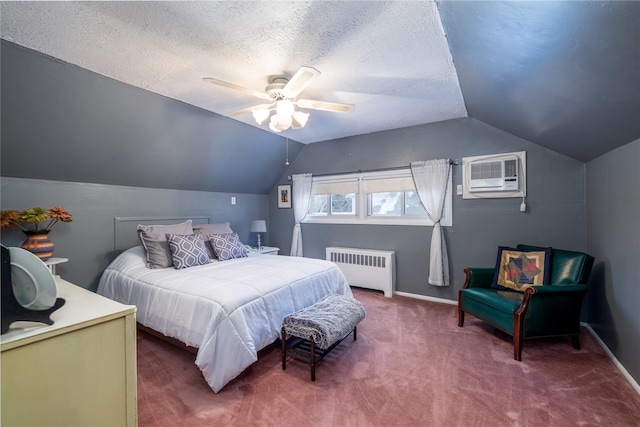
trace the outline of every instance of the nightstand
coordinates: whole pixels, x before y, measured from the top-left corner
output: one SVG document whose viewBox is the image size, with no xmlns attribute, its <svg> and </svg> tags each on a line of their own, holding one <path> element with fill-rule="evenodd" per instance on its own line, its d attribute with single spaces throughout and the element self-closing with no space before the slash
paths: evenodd
<svg viewBox="0 0 640 427">
<path fill-rule="evenodd" d="M 279 253 L 279 247 L 274 247 L 264 246 L 260 249 L 256 248 L 252 248 L 252 251 L 257 252 L 262 254 L 273 255 L 278 255 Z"/>
<path fill-rule="evenodd" d="M 59 264 L 64 263 L 69 261 L 69 259 L 67 258 L 57 258 L 53 257 L 44 261 L 45 264 L 50 270 L 55 277 L 56 273 L 56 265 Z"/>
</svg>

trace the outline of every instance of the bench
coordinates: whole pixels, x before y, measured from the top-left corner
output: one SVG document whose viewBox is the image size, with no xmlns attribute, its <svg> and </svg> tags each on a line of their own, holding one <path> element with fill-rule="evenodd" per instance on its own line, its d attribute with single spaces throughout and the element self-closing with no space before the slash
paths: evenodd
<svg viewBox="0 0 640 427">
<path fill-rule="evenodd" d="M 286 361 L 287 355 L 309 363 L 311 370 L 311 381 L 315 381 L 315 371 L 316 365 L 353 331 L 354 342 L 357 338 L 357 325 L 365 316 L 365 310 L 361 303 L 351 296 L 337 295 L 327 295 L 313 305 L 286 316 L 283 320 L 281 331 L 282 353 L 282 369 L 286 371 Z M 291 337 L 296 338 L 289 343 L 287 341 Z"/>
</svg>

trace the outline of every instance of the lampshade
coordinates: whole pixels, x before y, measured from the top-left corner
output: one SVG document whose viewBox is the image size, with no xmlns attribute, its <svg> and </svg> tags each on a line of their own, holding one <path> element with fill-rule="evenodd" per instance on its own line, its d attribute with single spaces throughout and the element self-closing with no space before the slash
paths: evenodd
<svg viewBox="0 0 640 427">
<path fill-rule="evenodd" d="M 276 114 L 271 117 L 269 128 L 275 132 L 279 132 L 287 129 L 291 126 L 292 122 L 292 116 L 284 116 L 280 114 Z"/>
<path fill-rule="evenodd" d="M 252 109 L 253 116 L 256 121 L 258 124 L 262 124 L 266 118 L 268 118 L 270 114 L 270 110 L 266 108 L 258 108 L 253 110 Z"/>
<path fill-rule="evenodd" d="M 267 231 L 266 222 L 265 220 L 253 220 L 251 224 L 250 232 L 251 231 L 252 232 L 263 233 Z"/>
<path fill-rule="evenodd" d="M 309 115 L 310 114 L 299 111 L 297 111 L 293 114 L 292 119 L 292 127 L 297 128 L 299 128 L 304 127 L 308 119 Z"/>
</svg>

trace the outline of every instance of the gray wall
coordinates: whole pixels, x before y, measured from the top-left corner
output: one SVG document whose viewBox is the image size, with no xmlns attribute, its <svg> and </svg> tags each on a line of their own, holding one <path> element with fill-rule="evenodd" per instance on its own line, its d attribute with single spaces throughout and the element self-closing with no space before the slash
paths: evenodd
<svg viewBox="0 0 640 427">
<path fill-rule="evenodd" d="M 459 1 L 437 0 L 438 8 L 469 116 L 503 130 L 579 160 L 586 162 L 640 137 L 640 1 Z"/>
<path fill-rule="evenodd" d="M 498 245 L 534 244 L 581 251 L 586 249 L 585 226 L 585 168 L 583 163 L 501 131 L 473 119 L 456 119 L 438 123 L 364 135 L 333 141 L 307 145 L 280 179 L 279 184 L 289 183 L 286 175 L 301 173 L 325 174 L 410 165 L 411 161 L 444 158 L 460 159 L 469 156 L 525 150 L 527 154 L 527 213 L 519 212 L 520 198 L 473 200 L 463 200 L 461 196 L 453 196 L 453 227 L 444 227 L 449 251 L 452 286 L 444 288 L 430 286 L 427 282 L 431 227 L 397 226 L 302 224 L 304 256 L 324 258 L 327 245 L 396 250 L 398 291 L 453 300 L 457 300 L 457 292 L 464 282 L 464 268 L 468 266 L 495 266 Z M 277 209 L 275 189 L 270 197 L 271 243 L 281 248 L 281 253 L 289 254 L 293 225 L 293 209 Z M 453 166 L 453 185 L 461 184 L 461 167 Z"/>
<path fill-rule="evenodd" d="M 12 209 L 21 210 L 32 207 L 64 206 L 73 216 L 73 223 L 58 223 L 50 234 L 50 238 L 55 244 L 54 256 L 70 258 L 69 262 L 58 266 L 57 271 L 63 278 L 88 289 L 95 290 L 101 273 L 116 255 L 114 251 L 114 217 L 165 216 L 210 216 L 213 222 L 229 222 L 244 243 L 254 243 L 255 235 L 249 232 L 251 220 L 268 218 L 268 195 L 240 194 L 158 189 L 32 179 L 1 177 L 0 204 L 3 210 Z M 1 241 L 6 246 L 19 246 L 25 239 L 24 232 L 13 230 L 2 230 Z M 270 233 L 265 233 L 262 241 L 268 245 Z M 237 198 L 237 205 L 231 205 L 231 195 Z"/>
<path fill-rule="evenodd" d="M 640 139 L 595 159 L 587 164 L 587 249 L 596 259 L 586 303 L 589 323 L 631 375 L 640 383 L 640 198 Z"/>
<path fill-rule="evenodd" d="M 36 178 L 65 181 L 219 192 L 235 192 L 267 195 L 285 168 L 285 139 L 280 136 L 163 96 L 137 88 L 2 40 L 1 45 L 1 97 L 2 176 Z M 302 148 L 302 144 L 289 140 L 289 156 L 292 160 Z"/>
</svg>

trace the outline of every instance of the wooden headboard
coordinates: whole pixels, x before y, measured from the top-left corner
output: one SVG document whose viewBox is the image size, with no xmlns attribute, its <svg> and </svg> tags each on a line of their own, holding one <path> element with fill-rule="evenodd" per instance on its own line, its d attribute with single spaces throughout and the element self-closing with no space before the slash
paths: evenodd
<svg viewBox="0 0 640 427">
<path fill-rule="evenodd" d="M 192 216 L 186 217 L 176 216 L 172 217 L 164 216 L 154 216 L 152 217 L 114 217 L 114 252 L 119 253 L 130 248 L 141 244 L 137 234 L 137 227 L 139 224 L 146 225 L 167 225 L 181 223 L 191 218 L 193 224 L 207 224 L 211 223 L 211 216 Z"/>
</svg>

